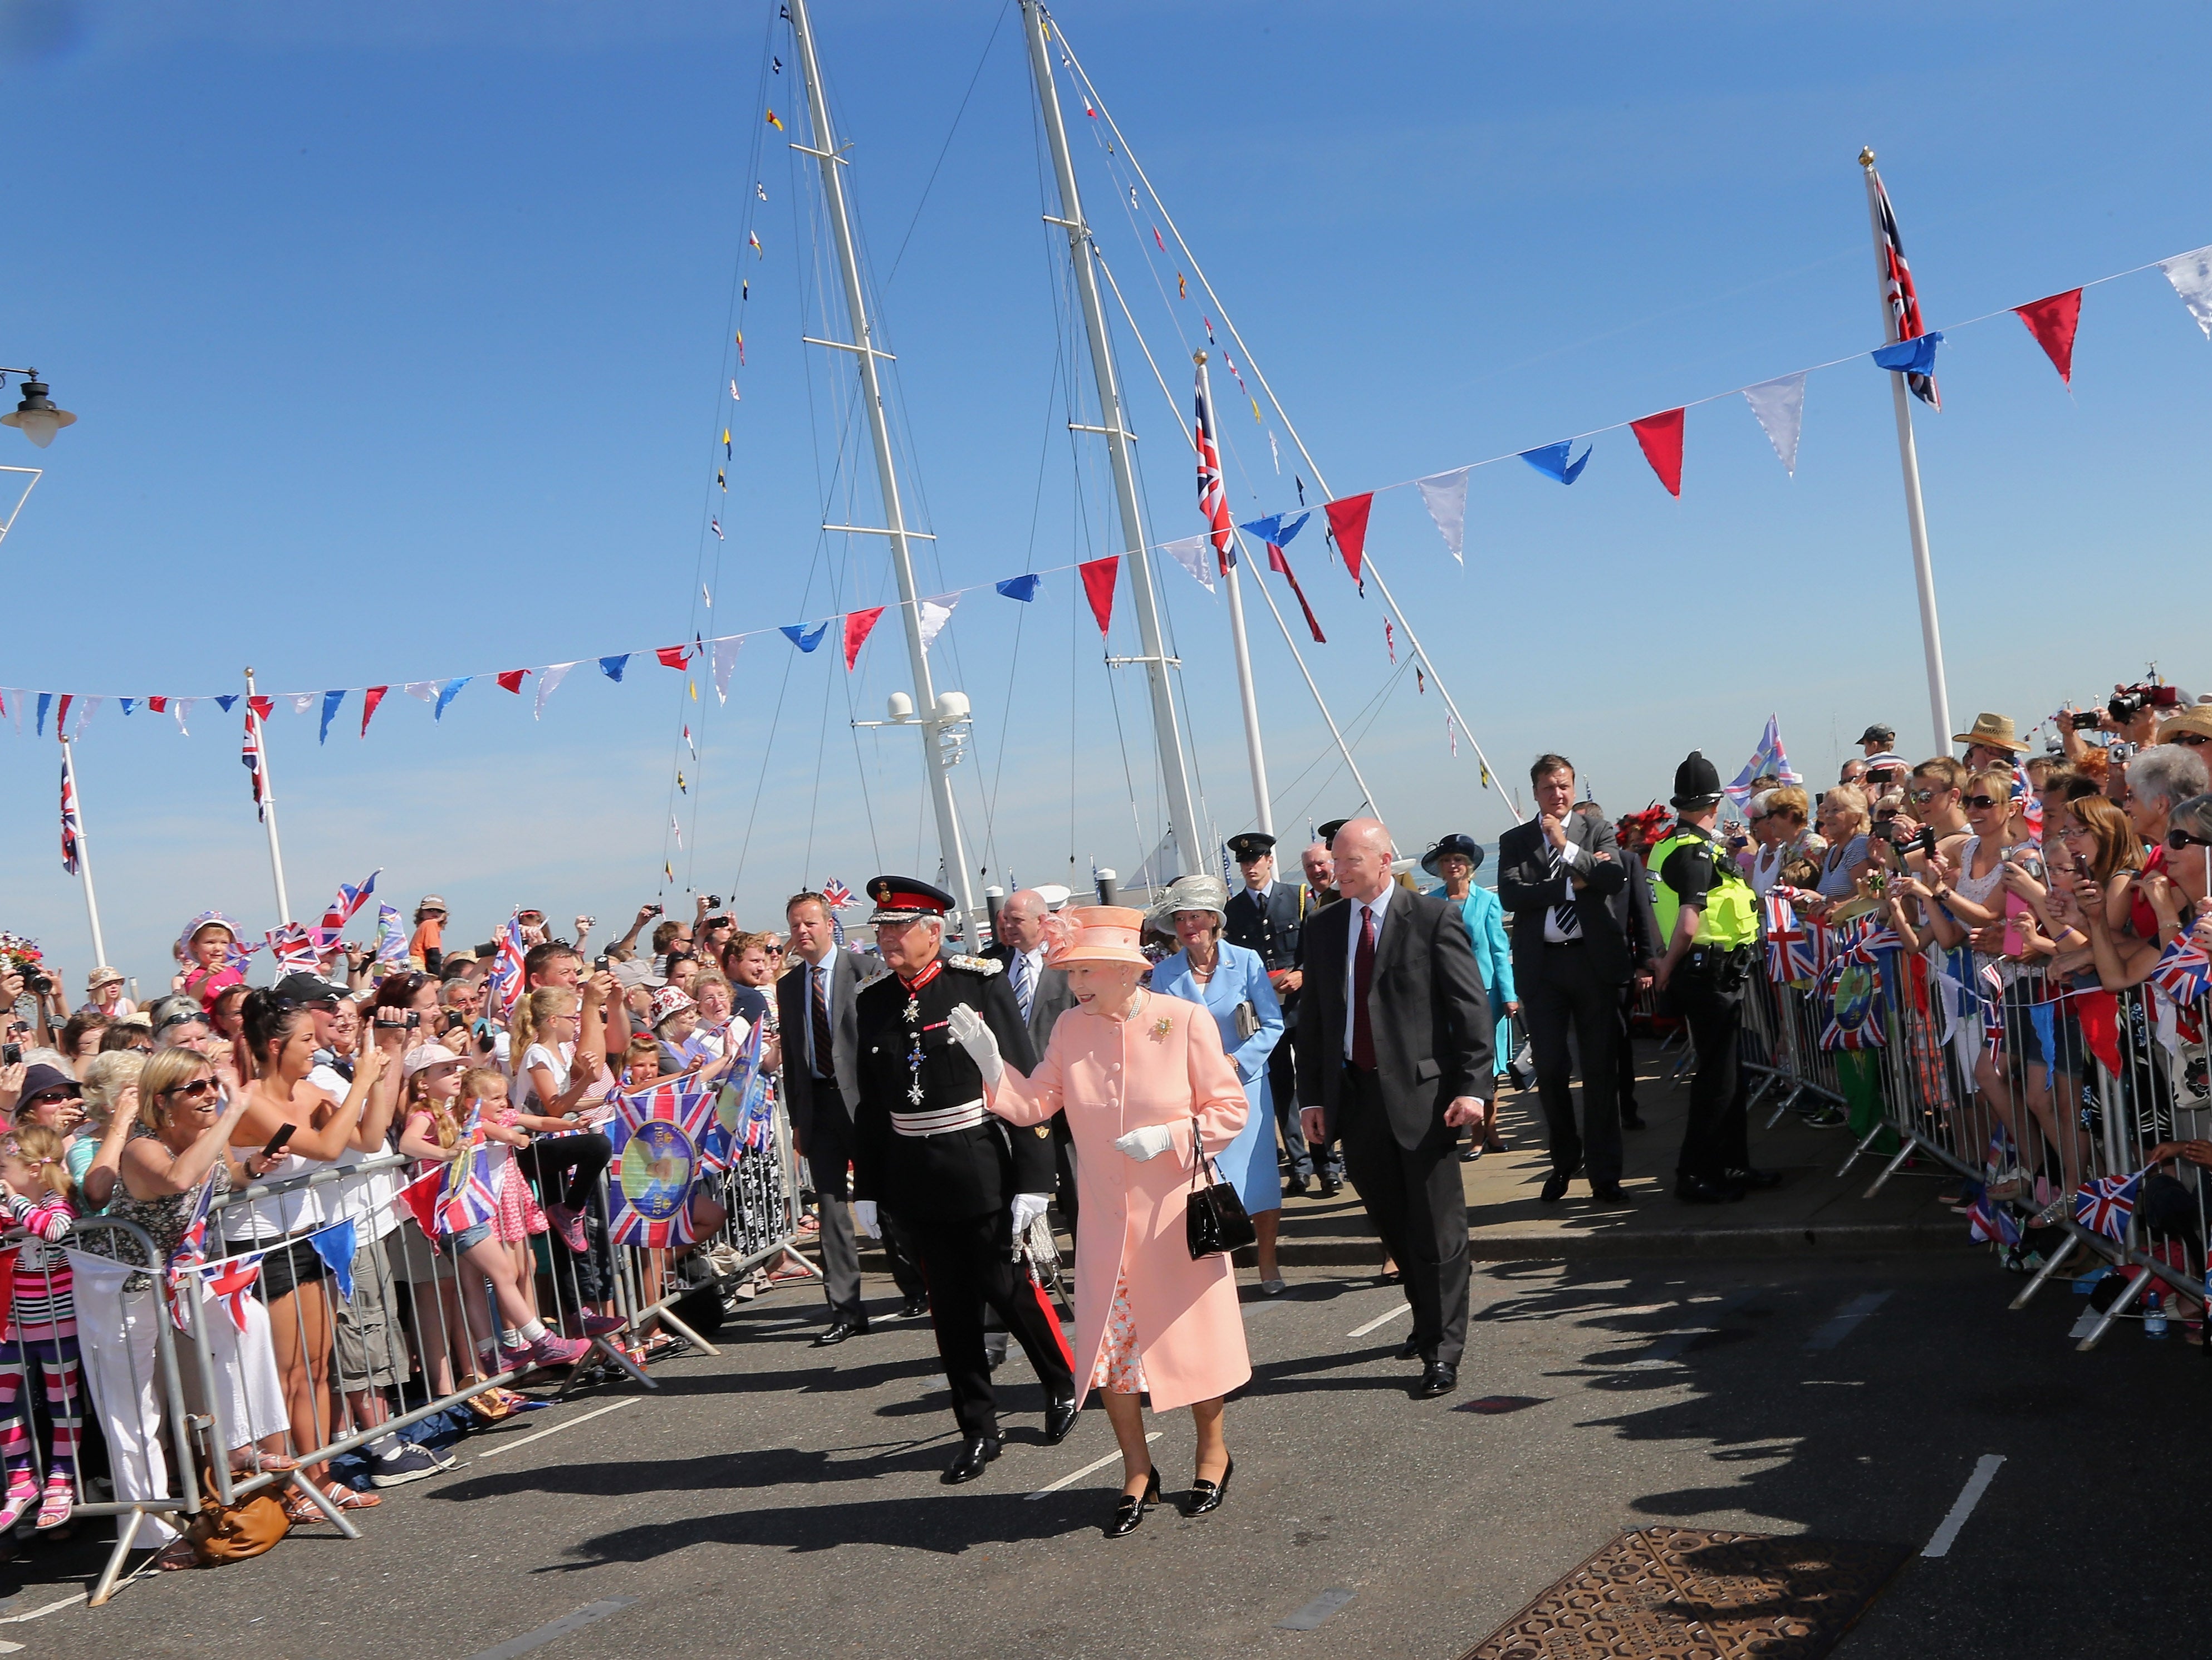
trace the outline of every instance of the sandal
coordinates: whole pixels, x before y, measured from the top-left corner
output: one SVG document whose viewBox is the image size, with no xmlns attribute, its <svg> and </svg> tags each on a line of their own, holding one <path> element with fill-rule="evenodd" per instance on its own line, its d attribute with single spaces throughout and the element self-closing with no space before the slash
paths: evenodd
<svg viewBox="0 0 2212 1660">
<path fill-rule="evenodd" d="M 294 1526 L 306 1526 L 324 1523 L 328 1518 L 297 1487 L 287 1485 L 281 1502 L 289 1523 Z"/>
<path fill-rule="evenodd" d="M 44 1490 L 35 1526 L 41 1531 L 59 1527 L 69 1521 L 74 1511 L 75 1498 L 72 1482 L 66 1477 L 50 1477 Z"/>
<path fill-rule="evenodd" d="M 380 1505 L 382 1499 L 380 1493 L 359 1492 L 334 1479 L 326 1484 L 324 1490 L 327 1497 L 340 1511 L 368 1509 Z"/>
<path fill-rule="evenodd" d="M 196 1569 L 203 1566 L 196 1548 L 189 1539 L 181 1536 L 173 1540 L 153 1558 L 151 1566 L 157 1572 L 170 1572 Z"/>
<path fill-rule="evenodd" d="M 253 1447 L 234 1450 L 230 1456 L 231 1473 L 234 1475 L 248 1475 L 268 1473 L 283 1473 L 297 1468 L 297 1461 L 285 1455 L 263 1451 Z"/>
</svg>

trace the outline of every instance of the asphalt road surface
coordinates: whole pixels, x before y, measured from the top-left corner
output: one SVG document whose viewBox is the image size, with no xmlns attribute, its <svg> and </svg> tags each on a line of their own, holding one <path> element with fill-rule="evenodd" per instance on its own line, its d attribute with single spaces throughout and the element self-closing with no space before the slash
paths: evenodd
<svg viewBox="0 0 2212 1660">
<path fill-rule="evenodd" d="M 1256 1376 L 1226 1419 L 1237 1470 L 1223 1510 L 1195 1523 L 1164 1508 L 1119 1542 L 1098 1534 L 1119 1481 L 1109 1427 L 1095 1408 L 1058 1449 L 1040 1444 L 1041 1395 L 1018 1351 L 1000 1375 L 1006 1454 L 974 1486 L 941 1487 L 952 1429 L 927 1324 L 892 1322 L 833 1351 L 811 1349 L 819 1292 L 784 1289 L 732 1318 L 720 1358 L 687 1357 L 660 1367 L 659 1393 L 587 1395 L 465 1444 L 462 1468 L 387 1495 L 356 1544 L 309 1529 L 256 1561 L 133 1583 L 104 1609 L 63 1605 L 98 1559 L 83 1545 L 29 1549 L 0 1571 L 0 1637 L 35 1656 L 489 1660 L 677 1655 L 932 1657 L 1331 1656 L 1455 1660 L 1622 1529 L 1659 1523 L 1907 1544 L 1917 1553 L 1835 1652 L 1848 1657 L 2203 1653 L 2212 1573 L 2203 1543 L 2212 1359 L 2127 1324 L 2087 1356 L 2067 1340 L 2084 1303 L 2062 1281 L 2022 1314 L 2005 1307 L 2018 1282 L 1965 1250 L 1954 1255 L 1478 1266 L 1471 1347 L 1457 1396 L 1412 1402 L 1417 1365 L 1393 1358 L 1408 1325 L 1396 1289 L 1317 1268 L 1246 1311 Z M 1193 1440 L 1187 1413 L 1158 1420 L 1158 1462 L 1170 1496 L 1188 1487 Z M 1524 1396 L 1530 1404 L 1494 1415 L 1459 1409 L 1478 1396 Z"/>
</svg>

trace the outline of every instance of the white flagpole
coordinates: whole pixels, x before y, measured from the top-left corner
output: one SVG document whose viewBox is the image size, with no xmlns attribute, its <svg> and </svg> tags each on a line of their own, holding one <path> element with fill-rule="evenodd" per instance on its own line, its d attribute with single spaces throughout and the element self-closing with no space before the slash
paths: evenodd
<svg viewBox="0 0 2212 1660">
<path fill-rule="evenodd" d="M 88 837 L 83 798 L 73 758 L 73 744 L 68 737 L 61 738 L 64 771 L 69 780 L 70 799 L 76 805 L 77 857 L 88 912 L 95 966 L 107 965 L 88 849 Z"/>
<path fill-rule="evenodd" d="M 267 835 L 279 920 L 283 925 L 292 921 L 286 889 L 265 727 L 261 721 L 252 702 L 255 693 L 253 669 L 250 666 L 244 670 L 248 702 L 247 719 L 257 736 L 263 817 Z"/>
<path fill-rule="evenodd" d="M 1936 754 L 1950 755 L 1954 743 L 1942 658 L 1939 622 L 1906 380 L 1902 373 L 1891 372 L 1893 404 L 1916 581 L 1928 685 Z M 1886 340 L 1892 344 L 1898 341 L 1895 313 L 1889 297 L 1890 274 L 1885 252 L 1873 150 L 1866 147 L 1859 157 L 1864 175 Z"/>
<path fill-rule="evenodd" d="M 1239 581 L 1241 557 L 1228 565 L 1224 576 L 1258 830 L 1273 836 L 1273 824 Z M 1214 427 L 1206 353 L 1201 350 L 1193 353 L 1206 435 L 1211 438 Z"/>
</svg>

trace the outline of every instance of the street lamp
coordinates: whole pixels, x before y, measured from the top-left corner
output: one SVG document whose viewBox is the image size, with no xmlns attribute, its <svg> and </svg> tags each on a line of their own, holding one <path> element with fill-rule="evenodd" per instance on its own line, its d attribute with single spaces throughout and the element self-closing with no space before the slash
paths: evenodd
<svg viewBox="0 0 2212 1660">
<path fill-rule="evenodd" d="M 0 369 L 0 381 L 9 374 L 22 376 L 20 387 L 22 397 L 15 410 L 0 417 L 0 423 L 17 428 L 29 441 L 40 448 L 47 447 L 58 430 L 76 422 L 76 415 L 57 406 L 47 395 L 50 388 L 38 379 L 36 369 Z"/>
</svg>

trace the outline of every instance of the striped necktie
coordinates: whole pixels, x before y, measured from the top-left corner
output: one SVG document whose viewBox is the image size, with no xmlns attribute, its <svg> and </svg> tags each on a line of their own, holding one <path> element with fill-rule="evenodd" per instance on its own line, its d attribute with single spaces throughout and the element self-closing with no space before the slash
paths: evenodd
<svg viewBox="0 0 2212 1660">
<path fill-rule="evenodd" d="M 1012 957 L 1010 979 L 1024 1023 L 1027 1024 L 1030 1017 L 1033 1005 L 1034 986 L 1027 954 L 1018 951 Z"/>
<path fill-rule="evenodd" d="M 1582 938 L 1582 927 L 1575 899 L 1570 896 L 1553 908 L 1554 922 L 1562 939 L 1571 940 Z M 1564 876 L 1565 869 L 1564 849 L 1554 849 L 1552 859 L 1552 873 L 1556 879 Z"/>
</svg>

